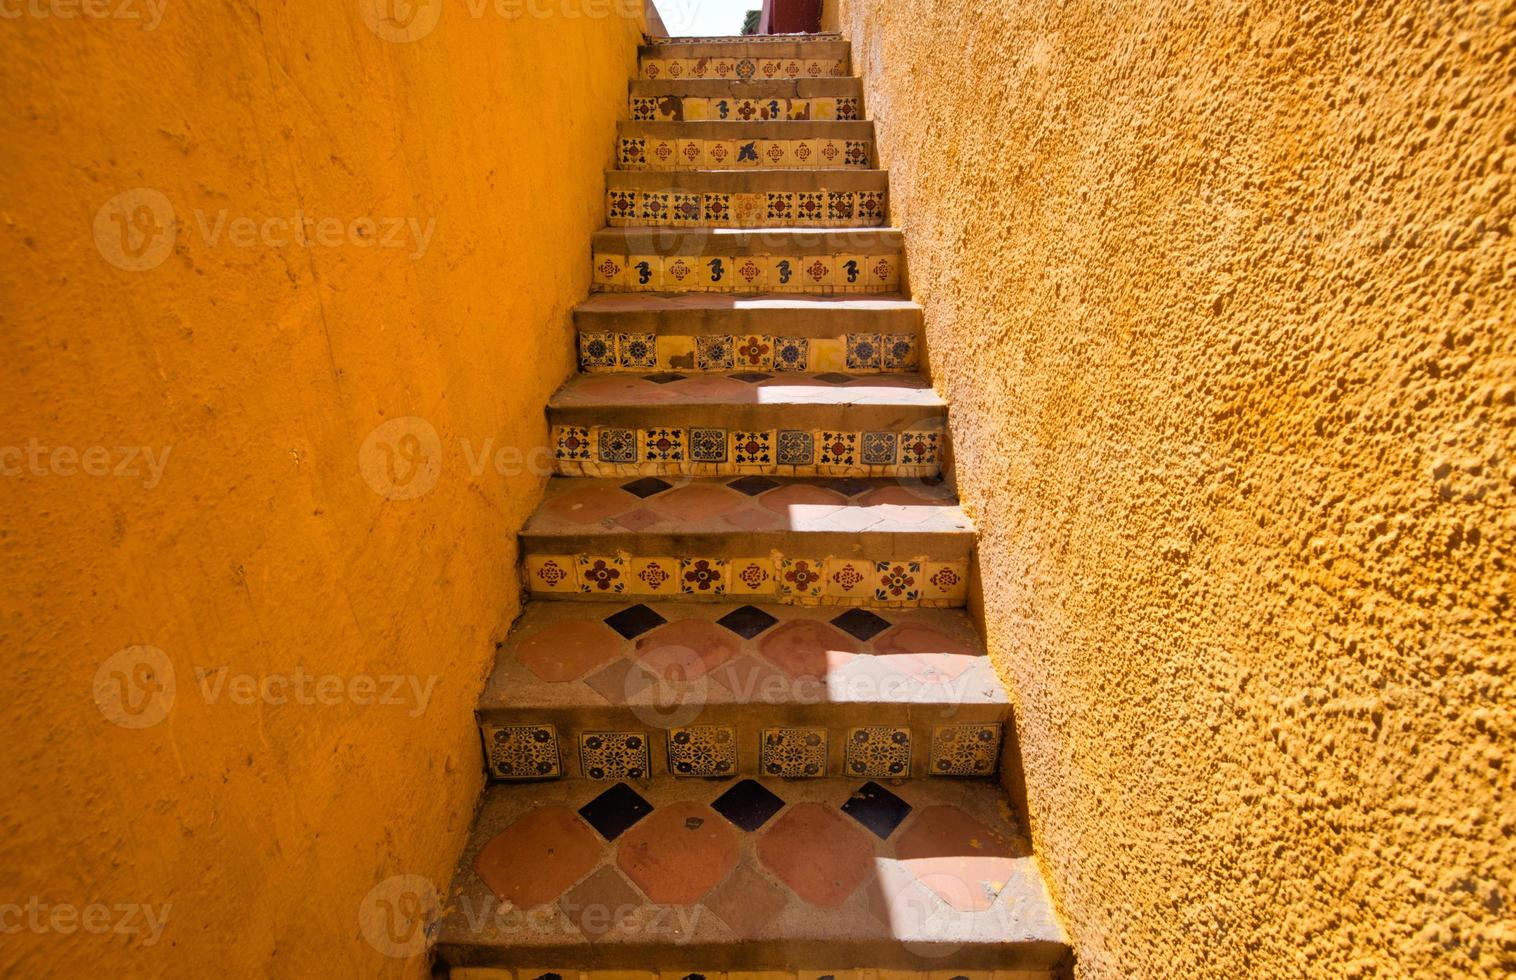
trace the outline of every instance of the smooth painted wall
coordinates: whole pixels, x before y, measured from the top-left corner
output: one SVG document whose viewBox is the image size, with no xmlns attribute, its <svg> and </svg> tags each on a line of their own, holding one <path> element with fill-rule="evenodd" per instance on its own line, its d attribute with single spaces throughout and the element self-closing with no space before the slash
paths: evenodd
<svg viewBox="0 0 1516 980">
<path fill-rule="evenodd" d="M 412 911 L 425 881 L 445 890 L 482 784 L 482 757 L 471 713 L 494 652 L 518 608 L 515 534 L 541 494 L 545 399 L 573 368 L 570 309 L 588 290 L 588 235 L 603 223 L 603 180 L 641 33 L 642 6 L 589 0 L 544 4 L 154 0 L 88 3 L 5 4 L 0 31 L 7 84 L 0 89 L 0 322 L 5 419 L 0 444 L 0 628 L 8 675 L 0 716 L 6 754 L 0 815 L 0 973 L 9 976 L 421 976 Z"/>
<path fill-rule="evenodd" d="M 1014 700 L 1036 850 L 1073 939 L 1082 977 L 1499 977 L 1516 969 L 1512 567 L 1516 560 L 1516 298 L 1512 174 L 1516 167 L 1516 6 L 1493 3 L 1010 0 L 994 4 L 851 0 L 827 12 L 850 38 L 891 180 L 893 220 L 906 230 L 909 280 L 926 309 L 929 368 L 949 401 L 961 494 L 978 523 L 987 639 Z"/>
</svg>

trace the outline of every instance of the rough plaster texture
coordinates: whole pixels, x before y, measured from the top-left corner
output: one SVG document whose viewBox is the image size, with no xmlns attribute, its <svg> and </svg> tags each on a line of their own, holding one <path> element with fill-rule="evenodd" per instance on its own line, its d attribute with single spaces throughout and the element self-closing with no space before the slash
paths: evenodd
<svg viewBox="0 0 1516 980">
<path fill-rule="evenodd" d="M 1074 939 L 1082 977 L 1501 976 L 1516 968 L 1511 582 L 1516 391 L 1511 176 L 1516 167 L 1516 7 L 1510 3 L 1106 2 L 1019 0 L 996 4 L 857 1 L 841 7 L 890 173 L 894 220 L 907 231 L 909 279 L 926 309 L 929 366 L 949 402 L 963 498 L 978 521 L 987 640 L 1015 703 L 1036 849 Z"/>
<path fill-rule="evenodd" d="M 359 914 L 370 887 L 397 874 L 420 874 L 445 887 L 481 788 L 481 756 L 470 712 L 518 599 L 514 535 L 539 497 L 542 479 L 494 450 L 544 445 L 543 403 L 572 368 L 570 307 L 587 293 L 587 238 L 603 220 L 602 180 L 641 29 L 636 18 L 497 17 L 494 6 L 447 2 L 435 30 L 410 44 L 379 40 L 353 2 L 171 0 L 154 30 L 140 21 L 33 15 L 29 5 L 0 25 L 6 84 L 0 92 L 0 322 L 6 476 L 0 480 L 0 632 L 8 673 L 0 714 L 6 757 L 0 784 L 0 904 L 21 904 L 20 918 L 1 908 L 0 973 L 9 976 L 424 976 L 425 958 L 389 959 L 364 940 Z M 119 192 L 142 186 L 163 192 L 180 221 L 173 250 L 156 268 L 131 273 L 106 262 L 91 232 L 97 211 Z M 91 695 L 97 668 L 117 650 L 142 643 L 167 653 L 178 693 L 164 721 L 137 731 L 110 724 Z M 268 689 L 284 705 L 202 693 L 196 668 L 262 679 L 308 675 L 437 678 L 428 698 L 402 691 L 403 705 L 362 705 L 363 687 L 331 704 L 299 704 L 296 687 Z M 335 244 L 279 244 L 283 230 L 211 237 L 221 209 L 230 217 L 380 218 L 436 219 L 425 255 L 330 235 Z M 34 931 L 25 907 L 33 897 L 46 906 L 141 903 L 172 906 L 161 939 L 80 931 Z M 112 449 L 111 469 L 130 445 L 170 453 L 160 479 L 86 475 L 56 447 Z M 389 437 L 390 462 L 366 438 L 381 422 L 414 415 L 436 429 L 437 448 Z M 419 487 L 409 469 L 417 454 L 436 487 L 413 500 L 380 496 L 359 465 L 377 466 L 379 487 Z M 41 471 L 9 450 L 43 446 Z"/>
</svg>

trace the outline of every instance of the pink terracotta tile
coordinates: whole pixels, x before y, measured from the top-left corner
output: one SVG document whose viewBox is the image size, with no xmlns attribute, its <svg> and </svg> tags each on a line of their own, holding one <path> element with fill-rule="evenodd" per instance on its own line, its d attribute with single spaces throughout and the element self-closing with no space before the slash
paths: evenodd
<svg viewBox="0 0 1516 980">
<path fill-rule="evenodd" d="M 783 624 L 763 635 L 759 643 L 760 653 L 794 678 L 807 677 L 821 679 L 849 662 L 857 653 L 857 643 L 839 630 L 825 623 L 812 620 L 795 620 Z"/>
<path fill-rule="evenodd" d="M 847 505 L 847 498 L 832 490 L 809 484 L 791 484 L 764 494 L 760 499 L 763 506 L 776 513 L 789 517 L 791 525 L 799 521 L 813 521 L 835 512 Z"/>
<path fill-rule="evenodd" d="M 738 528 L 749 531 L 770 530 L 784 527 L 786 523 L 784 519 L 775 513 L 748 506 L 734 514 L 728 514 L 723 519 L 728 523 Z"/>
<path fill-rule="evenodd" d="M 739 938 L 752 939 L 774 932 L 773 922 L 791 900 L 788 891 L 745 863 L 705 899 L 704 906 L 726 923 Z"/>
<path fill-rule="evenodd" d="M 681 524 L 704 519 L 735 511 L 743 505 L 745 497 L 721 484 L 701 483 L 693 483 L 665 492 L 652 499 L 654 508 L 672 520 Z"/>
<path fill-rule="evenodd" d="M 623 835 L 618 852 L 618 866 L 653 902 L 663 904 L 688 904 L 698 901 L 731 872 L 737 863 L 739 847 L 735 831 L 709 807 L 689 801 L 679 801 L 659 808 Z"/>
<path fill-rule="evenodd" d="M 644 904 L 644 900 L 616 868 L 607 866 L 601 869 L 565 894 L 560 901 L 560 906 L 568 917 L 591 942 L 602 941 L 628 917 L 628 913 Z"/>
<path fill-rule="evenodd" d="M 665 516 L 645 507 L 641 507 L 615 518 L 615 523 L 632 531 L 641 531 L 666 520 Z"/>
<path fill-rule="evenodd" d="M 875 860 L 875 851 L 866 833 L 835 809 L 816 803 L 796 804 L 771 825 L 758 841 L 757 852 L 763 864 L 805 901 L 823 907 L 839 907 L 871 874 Z"/>
<path fill-rule="evenodd" d="M 541 679 L 551 682 L 564 682 L 577 679 L 619 655 L 625 645 L 619 636 L 600 622 L 566 621 L 550 625 L 524 638 L 515 649 L 516 660 Z"/>
<path fill-rule="evenodd" d="M 637 640 L 635 656 L 640 664 L 670 682 L 688 681 L 703 677 L 711 670 L 736 656 L 740 642 L 735 634 L 705 619 L 692 618 L 666 624 L 646 634 Z"/>
<path fill-rule="evenodd" d="M 896 627 L 875 638 L 874 649 L 878 655 L 893 657 L 891 662 L 904 672 L 919 679 L 928 679 L 934 677 L 955 678 L 980 661 L 978 650 L 966 641 L 928 626 L 907 623 Z"/>
<path fill-rule="evenodd" d="M 474 868 L 479 877 L 499 899 L 520 908 L 531 908 L 555 899 L 592 869 L 600 860 L 602 849 L 599 839 L 574 811 L 558 806 L 545 806 L 527 813 L 482 847 L 476 857 Z"/>
<path fill-rule="evenodd" d="M 575 489 L 549 497 L 543 504 L 540 512 L 566 524 L 579 525 L 596 524 L 627 509 L 632 498 L 618 488 L 601 486 Z"/>
<path fill-rule="evenodd" d="M 993 829 L 956 807 L 936 804 L 920 810 L 896 839 L 896 855 L 920 882 L 958 911 L 982 911 L 988 909 L 1014 873 L 1016 850 L 1013 844 Z"/>
</svg>

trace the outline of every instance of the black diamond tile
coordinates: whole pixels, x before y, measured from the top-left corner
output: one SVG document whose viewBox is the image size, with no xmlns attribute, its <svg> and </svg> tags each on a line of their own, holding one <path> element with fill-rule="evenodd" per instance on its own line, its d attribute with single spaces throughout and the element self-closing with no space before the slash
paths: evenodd
<svg viewBox="0 0 1516 980">
<path fill-rule="evenodd" d="M 851 816 L 882 840 L 886 840 L 912 810 L 909 804 L 876 782 L 870 781 L 859 788 L 841 808 L 843 812 Z"/>
<path fill-rule="evenodd" d="M 746 382 L 751 384 L 755 384 L 761 381 L 771 379 L 773 375 L 756 372 L 743 372 L 729 375 L 734 379 Z"/>
<path fill-rule="evenodd" d="M 729 482 L 727 486 L 749 496 L 755 496 L 779 486 L 779 482 L 763 476 L 749 476 Z"/>
<path fill-rule="evenodd" d="M 659 384 L 666 384 L 684 379 L 686 376 L 678 373 L 670 372 L 663 372 L 642 376 L 644 380 Z"/>
<path fill-rule="evenodd" d="M 608 841 L 615 839 L 653 810 L 652 805 L 624 783 L 618 783 L 578 810 L 579 814 Z"/>
<path fill-rule="evenodd" d="M 822 381 L 830 384 L 839 385 L 848 383 L 856 379 L 852 376 L 839 373 L 824 373 L 816 376 L 816 380 Z"/>
<path fill-rule="evenodd" d="M 830 621 L 834 624 L 860 640 L 867 641 L 892 624 L 881 617 L 865 609 L 853 608 Z"/>
<path fill-rule="evenodd" d="M 655 477 L 648 477 L 622 485 L 621 489 L 643 499 L 662 492 L 673 485 Z"/>
<path fill-rule="evenodd" d="M 843 478 L 829 481 L 823 485 L 846 496 L 852 497 L 874 487 L 875 484 L 863 479 L 855 478 Z"/>
<path fill-rule="evenodd" d="M 720 796 L 711 804 L 712 808 L 735 825 L 746 831 L 756 831 L 785 805 L 785 801 L 756 781 L 748 778 L 738 783 Z"/>
<path fill-rule="evenodd" d="M 647 606 L 640 604 L 629 607 L 606 618 L 604 622 L 626 639 L 632 639 L 653 628 L 666 622 L 666 619 Z"/>
<path fill-rule="evenodd" d="M 749 605 L 738 608 L 716 622 L 746 639 L 752 639 L 778 622 L 777 618 L 753 606 Z"/>
</svg>

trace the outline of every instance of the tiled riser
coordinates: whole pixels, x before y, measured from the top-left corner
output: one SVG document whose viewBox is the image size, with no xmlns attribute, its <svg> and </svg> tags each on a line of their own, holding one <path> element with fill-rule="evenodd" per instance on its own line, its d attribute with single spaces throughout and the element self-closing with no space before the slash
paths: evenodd
<svg viewBox="0 0 1516 980">
<path fill-rule="evenodd" d="M 871 140 L 810 139 L 794 140 L 768 139 L 734 140 L 713 140 L 639 136 L 618 138 L 617 165 L 619 169 L 667 171 L 792 169 L 820 170 L 837 169 L 872 169 L 873 149 Z"/>
<path fill-rule="evenodd" d="M 552 427 L 556 470 L 560 475 L 604 477 L 637 476 L 667 476 L 713 477 L 752 474 L 794 476 L 873 477 L 933 477 L 938 474 L 941 433 L 928 431 L 878 431 L 856 432 L 817 430 L 736 431 L 717 428 L 631 428 L 620 426 L 560 426 Z"/>
<path fill-rule="evenodd" d="M 996 772 L 1003 735 L 1001 722 L 937 725 L 924 730 L 884 725 L 833 729 L 795 725 L 757 728 L 704 724 L 661 730 L 632 724 L 618 730 L 567 730 L 545 720 L 530 724 L 509 725 L 483 724 L 481 729 L 489 777 L 502 781 L 580 778 L 601 781 L 644 780 L 656 777 L 695 778 L 726 778 L 740 775 L 786 778 L 824 778 L 829 776 L 899 779 L 913 776 L 988 777 Z"/>
<path fill-rule="evenodd" d="M 747 558 L 689 558 L 612 555 L 526 555 L 527 584 L 534 594 L 606 599 L 616 594 L 681 599 L 751 598 L 797 604 L 863 606 L 883 608 L 960 608 L 967 602 L 968 561 L 873 561 L 850 558 L 790 557 L 777 554 Z"/>
<path fill-rule="evenodd" d="M 861 119 L 859 101 L 856 97 L 777 98 L 707 98 L 691 96 L 634 96 L 630 98 L 631 119 L 636 121 L 690 122 L 697 121 L 852 121 Z"/>
<path fill-rule="evenodd" d="M 713 79 L 761 80 L 842 77 L 849 74 L 848 60 L 787 58 L 746 58 L 714 57 L 710 58 L 642 58 L 639 77 L 650 80 Z"/>
<path fill-rule="evenodd" d="M 824 294 L 897 292 L 900 287 L 900 255 L 829 254 L 797 256 L 761 255 L 728 256 L 718 255 L 625 255 L 595 252 L 592 258 L 593 290 L 599 292 L 800 292 Z"/>
<path fill-rule="evenodd" d="M 853 375 L 917 370 L 919 341 L 916 334 L 846 334 L 839 338 L 709 334 L 697 336 L 661 335 L 649 333 L 579 333 L 580 370 L 589 373 L 640 372 L 652 369 L 689 372 L 772 371 L 779 373 L 814 373 L 847 371 Z"/>
<path fill-rule="evenodd" d="M 732 227 L 776 227 L 879 226 L 884 224 L 886 215 L 886 194 L 880 191 L 831 191 L 824 188 L 811 192 L 703 193 L 621 190 L 608 191 L 606 199 L 608 220 L 611 227 L 627 227 L 643 225 L 666 225 L 678 227 L 717 225 Z"/>
</svg>

